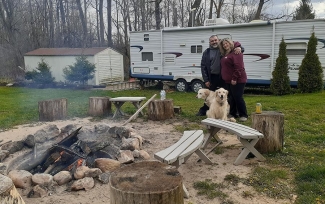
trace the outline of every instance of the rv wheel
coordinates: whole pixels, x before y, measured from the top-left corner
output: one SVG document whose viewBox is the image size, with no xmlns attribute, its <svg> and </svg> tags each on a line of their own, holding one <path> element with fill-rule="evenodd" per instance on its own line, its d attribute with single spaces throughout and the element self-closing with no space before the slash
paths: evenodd
<svg viewBox="0 0 325 204">
<path fill-rule="evenodd" d="M 204 83 L 200 80 L 194 80 L 192 83 L 191 87 L 193 92 L 197 93 L 199 89 L 204 88 Z"/>
<path fill-rule="evenodd" d="M 188 90 L 188 82 L 187 84 L 186 80 L 182 79 L 178 79 L 175 84 L 175 87 L 177 91 L 184 92 Z"/>
</svg>

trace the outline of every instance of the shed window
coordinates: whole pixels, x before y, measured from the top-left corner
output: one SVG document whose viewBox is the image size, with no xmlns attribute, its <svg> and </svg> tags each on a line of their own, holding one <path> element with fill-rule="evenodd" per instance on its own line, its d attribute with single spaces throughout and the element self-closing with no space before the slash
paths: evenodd
<svg viewBox="0 0 325 204">
<path fill-rule="evenodd" d="M 153 53 L 151 52 L 142 52 L 142 61 L 153 61 Z"/>
<path fill-rule="evenodd" d="M 191 53 L 202 53 L 202 45 L 192 45 L 191 48 Z"/>
<path fill-rule="evenodd" d="M 144 41 L 149 41 L 149 34 L 144 34 Z"/>
<path fill-rule="evenodd" d="M 301 43 L 287 43 L 287 47 L 286 49 L 287 55 L 305 55 L 306 53 L 307 47 L 307 43 L 303 43 L 299 42 Z"/>
</svg>

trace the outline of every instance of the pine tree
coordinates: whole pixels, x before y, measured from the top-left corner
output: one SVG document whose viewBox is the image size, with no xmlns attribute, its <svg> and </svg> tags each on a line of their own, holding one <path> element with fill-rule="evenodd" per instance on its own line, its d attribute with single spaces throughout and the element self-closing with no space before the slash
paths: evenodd
<svg viewBox="0 0 325 204">
<path fill-rule="evenodd" d="M 53 75 L 52 74 L 50 70 L 52 68 L 43 60 L 45 59 L 41 59 L 41 62 L 38 63 L 38 66 L 35 71 L 34 69 L 33 71 L 26 72 L 25 78 L 29 80 L 33 80 L 35 83 L 40 84 L 50 84 L 54 83 L 55 78 L 51 76 Z"/>
<path fill-rule="evenodd" d="M 274 69 L 272 73 L 272 79 L 270 87 L 273 94 L 278 95 L 284 95 L 290 93 L 290 80 L 288 74 L 289 70 L 288 69 L 288 59 L 286 55 L 286 44 L 283 38 L 282 38 L 281 42 L 279 45 L 279 52 L 278 57 L 276 60 L 276 64 Z"/>
<path fill-rule="evenodd" d="M 87 60 L 86 56 L 76 57 L 76 63 L 75 61 L 74 65 L 70 65 L 63 69 L 65 79 L 71 82 L 79 82 L 84 85 L 86 84 L 86 82 L 94 77 L 95 69 L 95 64 L 91 63 Z"/>
<path fill-rule="evenodd" d="M 295 13 L 293 16 L 293 20 L 299 20 L 310 19 L 314 19 L 315 17 L 315 12 L 313 12 L 313 7 L 310 1 L 311 0 L 301 0 L 298 7 L 296 8 Z"/>
<path fill-rule="evenodd" d="M 306 93 L 316 92 L 322 90 L 324 86 L 323 77 L 323 70 L 320 63 L 318 55 L 316 54 L 317 40 L 317 39 L 314 32 L 313 32 L 309 40 L 306 54 L 299 69 L 298 88 L 299 88 L 301 92 Z"/>
</svg>

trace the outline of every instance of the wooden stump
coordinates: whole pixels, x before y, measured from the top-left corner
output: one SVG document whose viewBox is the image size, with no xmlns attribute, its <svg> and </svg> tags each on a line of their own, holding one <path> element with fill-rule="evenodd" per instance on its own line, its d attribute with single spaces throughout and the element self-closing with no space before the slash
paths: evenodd
<svg viewBox="0 0 325 204">
<path fill-rule="evenodd" d="M 264 138 L 259 139 L 258 143 L 254 147 L 261 153 L 270 153 L 280 151 L 282 151 L 283 147 L 284 139 L 284 114 L 280 113 L 281 112 L 268 111 L 264 111 L 260 114 L 254 113 L 252 115 L 252 128 L 253 128 L 261 132 L 264 136 Z"/>
<path fill-rule="evenodd" d="M 148 108 L 148 118 L 151 120 L 157 121 L 162 120 L 169 119 L 174 117 L 174 111 L 173 100 L 171 99 L 166 99 L 164 100 L 154 100 L 149 103 Z"/>
<path fill-rule="evenodd" d="M 11 179 L 5 176 L 0 174 L 0 203 L 7 204 L 25 204 L 25 203 L 18 192 L 13 183 Z"/>
<path fill-rule="evenodd" d="M 166 204 L 184 204 L 183 192 L 182 177 L 176 168 L 172 168 L 166 164 L 156 161 L 142 161 L 125 166 L 114 172 L 110 176 L 110 204 L 121 204 L 134 203 L 149 204 L 153 203 Z"/>
<path fill-rule="evenodd" d="M 48 121 L 61 120 L 66 118 L 67 114 L 67 99 L 63 98 L 61 99 L 55 99 L 51 100 L 41 101 L 38 102 L 39 118 L 40 121 Z"/>
<path fill-rule="evenodd" d="M 108 116 L 111 112 L 111 102 L 108 100 L 111 98 L 107 97 L 90 97 L 89 99 L 89 103 L 88 114 L 91 116 Z"/>
</svg>

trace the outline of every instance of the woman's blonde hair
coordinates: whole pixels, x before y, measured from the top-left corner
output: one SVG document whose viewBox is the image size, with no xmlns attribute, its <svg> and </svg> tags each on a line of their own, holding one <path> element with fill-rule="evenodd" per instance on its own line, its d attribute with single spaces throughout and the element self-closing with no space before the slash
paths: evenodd
<svg viewBox="0 0 325 204">
<path fill-rule="evenodd" d="M 219 44 L 219 49 L 222 55 L 224 56 L 228 53 L 227 52 L 223 47 L 223 42 L 226 41 L 230 44 L 230 50 L 232 51 L 234 48 L 234 44 L 232 40 L 228 38 L 225 38 L 221 40 Z"/>
</svg>

